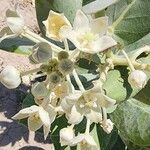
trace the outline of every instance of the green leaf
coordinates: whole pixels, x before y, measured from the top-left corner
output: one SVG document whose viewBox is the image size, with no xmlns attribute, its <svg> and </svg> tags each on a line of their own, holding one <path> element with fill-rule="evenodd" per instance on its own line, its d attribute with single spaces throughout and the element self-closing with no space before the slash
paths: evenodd
<svg viewBox="0 0 150 150">
<path fill-rule="evenodd" d="M 150 1 L 148 0 L 120 0 L 119 2 L 112 6 L 107 10 L 107 14 L 110 18 L 111 22 L 113 22 L 112 27 L 112 29 L 115 35 L 116 35 L 123 40 L 124 44 L 127 45 L 133 43 L 146 35 L 150 32 L 150 24 L 149 26 L 150 18 Z"/>
<path fill-rule="evenodd" d="M 114 129 L 110 134 L 108 134 L 104 131 L 103 130 L 98 123 L 96 126 L 96 130 L 100 145 L 101 150 L 107 150 L 107 149 L 111 150 L 111 149 L 116 141 L 118 136 L 117 129 L 114 133 Z"/>
<path fill-rule="evenodd" d="M 2 49 L 6 51 L 11 52 L 22 54 L 28 55 L 31 54 L 31 49 L 34 44 L 33 42 L 28 40 L 25 38 L 20 38 L 16 37 L 16 38 L 7 39 L 3 40 L 0 44 L 0 49 Z"/>
<path fill-rule="evenodd" d="M 97 1 L 95 0 L 83 0 L 83 5 L 82 3 L 83 6 L 88 4 L 94 1 Z"/>
<path fill-rule="evenodd" d="M 150 33 L 144 36 L 144 37 L 137 41 L 125 47 L 125 51 L 127 52 L 131 52 L 134 53 L 134 51 L 138 51 L 136 50 L 146 45 L 149 45 L 150 41 Z"/>
<path fill-rule="evenodd" d="M 107 96 L 108 96 L 114 99 L 118 102 L 120 102 L 126 100 L 131 97 L 135 95 L 139 90 L 135 89 L 134 88 L 133 90 L 128 82 L 128 71 L 126 67 L 117 67 L 116 70 L 109 71 L 107 77 L 107 79 L 103 86 L 104 90 L 105 89 Z"/>
<path fill-rule="evenodd" d="M 112 120 L 115 124 L 121 135 L 132 142 L 137 145 L 146 146 L 150 146 L 150 106 L 143 103 L 134 99 L 129 99 L 118 106 L 116 110 L 111 114 L 111 118 Z"/>
<path fill-rule="evenodd" d="M 146 86 L 145 85 L 145 89 L 144 87 L 138 94 L 136 94 L 134 98 L 135 98 L 140 101 L 146 104 L 150 105 L 150 90 L 149 92 L 150 88 L 150 80 L 149 80 Z"/>
<path fill-rule="evenodd" d="M 73 22 L 75 15 L 77 10 L 82 8 L 82 0 L 53 0 L 55 1 L 51 2 L 52 7 L 53 5 L 54 11 L 56 11 L 63 12 L 68 19 L 72 22 Z"/>
</svg>

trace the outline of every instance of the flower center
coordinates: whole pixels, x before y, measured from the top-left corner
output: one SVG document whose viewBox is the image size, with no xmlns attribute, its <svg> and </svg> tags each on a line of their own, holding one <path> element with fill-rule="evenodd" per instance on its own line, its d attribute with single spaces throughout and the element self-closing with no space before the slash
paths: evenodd
<svg viewBox="0 0 150 150">
<path fill-rule="evenodd" d="M 96 35 L 91 32 L 85 32 L 84 34 L 80 35 L 78 39 L 82 46 L 83 47 L 90 47 L 91 42 L 95 40 L 96 40 Z"/>
</svg>

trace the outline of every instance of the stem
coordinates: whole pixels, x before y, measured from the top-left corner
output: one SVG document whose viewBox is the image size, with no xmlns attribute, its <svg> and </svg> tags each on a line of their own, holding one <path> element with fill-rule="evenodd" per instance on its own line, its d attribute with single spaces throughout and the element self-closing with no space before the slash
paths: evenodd
<svg viewBox="0 0 150 150">
<path fill-rule="evenodd" d="M 30 40 L 36 43 L 40 43 L 38 42 L 40 41 L 31 36 L 27 34 L 24 33 L 20 34 L 24 37 L 25 37 Z"/>
<path fill-rule="evenodd" d="M 70 83 L 71 87 L 71 92 L 74 93 L 74 89 L 75 90 L 70 78 L 70 75 L 66 75 L 66 78 L 69 83 Z"/>
<path fill-rule="evenodd" d="M 33 73 L 41 71 L 41 70 L 40 66 L 39 68 L 32 69 L 24 72 L 21 72 L 21 76 L 25 76 L 29 74 L 33 74 Z"/>
<path fill-rule="evenodd" d="M 131 59 L 132 61 L 136 60 L 137 57 L 144 52 L 150 53 L 150 46 L 147 45 L 135 51 Z"/>
<path fill-rule="evenodd" d="M 25 29 L 25 33 L 27 33 L 23 35 L 28 35 L 28 38 L 30 35 L 33 39 L 34 38 L 40 42 L 46 42 L 47 43 L 53 48 L 54 52 L 58 53 L 59 52 L 63 50 L 63 49 L 56 45 L 43 38 L 35 33 L 30 31 L 31 30 Z"/>
<path fill-rule="evenodd" d="M 124 50 L 122 50 L 122 52 L 124 55 L 126 59 L 131 70 L 132 71 L 136 70 L 135 69 L 131 61 L 128 56 Z"/>
<path fill-rule="evenodd" d="M 82 82 L 81 82 L 75 69 L 74 69 L 72 73 L 78 86 L 82 93 L 86 92 L 85 91 L 85 88 L 83 86 Z"/>
<path fill-rule="evenodd" d="M 90 133 L 90 119 L 87 118 L 86 130 L 85 133 L 88 134 Z"/>
<path fill-rule="evenodd" d="M 115 66 L 120 65 L 124 66 L 128 66 L 128 63 L 126 59 L 121 57 L 117 57 L 119 56 L 116 57 L 116 56 L 111 60 L 113 60 L 114 67 Z M 143 71 L 143 69 L 149 71 L 150 71 L 150 64 L 141 64 L 135 61 L 132 61 L 132 63 L 134 67 L 134 68 L 138 69 L 142 69 Z"/>
<path fill-rule="evenodd" d="M 65 49 L 68 53 L 69 51 L 69 47 L 67 39 L 64 39 L 64 43 Z"/>
</svg>

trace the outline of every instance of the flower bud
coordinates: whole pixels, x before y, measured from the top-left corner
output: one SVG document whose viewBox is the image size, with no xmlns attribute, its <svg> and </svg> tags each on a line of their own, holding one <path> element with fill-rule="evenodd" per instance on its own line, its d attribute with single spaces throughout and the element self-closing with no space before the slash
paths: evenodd
<svg viewBox="0 0 150 150">
<path fill-rule="evenodd" d="M 59 60 L 66 59 L 70 56 L 69 55 L 68 52 L 64 51 L 60 51 L 58 54 L 58 58 Z"/>
<path fill-rule="evenodd" d="M 60 140 L 61 146 L 68 145 L 70 142 L 74 137 L 74 131 L 71 125 L 70 127 L 64 128 L 60 130 Z"/>
<path fill-rule="evenodd" d="M 51 47 L 48 43 L 42 42 L 37 44 L 32 48 L 33 53 L 32 51 L 32 53 L 29 57 L 32 62 L 36 63 L 40 63 L 48 61 L 52 56 L 52 52 Z"/>
<path fill-rule="evenodd" d="M 11 89 L 15 88 L 19 86 L 21 82 L 20 73 L 15 67 L 11 66 L 6 66 L 2 71 L 0 74 L 0 82 L 9 89 Z"/>
<path fill-rule="evenodd" d="M 6 12 L 6 20 L 8 25 L 12 32 L 16 34 L 21 34 L 19 33 L 23 32 L 24 26 L 25 26 L 24 19 L 23 20 L 22 16 L 20 16 L 17 12 L 13 11 L 12 11 L 8 9 Z"/>
<path fill-rule="evenodd" d="M 31 89 L 31 92 L 35 99 L 35 102 L 39 104 L 40 102 L 41 104 L 42 99 L 47 96 L 48 90 L 43 82 L 38 82 L 34 84 L 33 85 Z"/>
<path fill-rule="evenodd" d="M 102 127 L 104 131 L 108 134 L 112 132 L 111 131 L 113 130 L 113 124 L 114 126 L 113 122 L 109 119 L 105 120 L 107 121 L 102 121 L 101 127 Z"/>
<path fill-rule="evenodd" d="M 56 72 L 52 72 L 49 76 L 49 80 L 51 84 L 52 83 L 56 85 L 56 84 L 60 83 L 61 79 L 60 75 Z"/>
<path fill-rule="evenodd" d="M 69 59 L 64 59 L 62 60 L 61 60 L 58 66 L 58 70 L 64 75 L 70 74 L 73 70 L 74 69 L 74 65 L 72 61 Z"/>
<path fill-rule="evenodd" d="M 146 84 L 147 80 L 146 82 L 147 77 L 145 73 L 143 71 L 139 70 L 135 70 L 133 71 L 129 74 L 128 81 L 132 87 L 141 88 L 143 88 Z"/>
</svg>

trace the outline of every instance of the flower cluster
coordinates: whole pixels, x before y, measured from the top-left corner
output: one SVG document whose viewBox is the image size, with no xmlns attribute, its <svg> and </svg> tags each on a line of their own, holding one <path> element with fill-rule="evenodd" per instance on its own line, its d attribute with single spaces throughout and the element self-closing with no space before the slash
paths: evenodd
<svg viewBox="0 0 150 150">
<path fill-rule="evenodd" d="M 46 28 L 46 33 L 47 37 L 59 41 L 64 42 L 65 49 L 61 49 L 61 48 L 31 32 L 25 27 L 24 22 L 15 12 L 12 16 L 8 15 L 7 19 L 9 28 L 10 28 L 13 34 L 26 36 L 32 40 L 39 41 L 32 49 L 32 53 L 29 57 L 31 63 L 40 64 L 39 68 L 20 74 L 18 70 L 11 66 L 8 66 L 3 69 L 0 74 L 0 82 L 10 89 L 18 87 L 21 82 L 21 76 L 38 71 L 43 71 L 46 75 L 46 80 L 34 83 L 31 88 L 31 92 L 34 97 L 35 105 L 20 110 L 12 119 L 19 119 L 28 118 L 28 126 L 30 130 L 35 131 L 43 126 L 44 136 L 46 139 L 51 129 L 51 125 L 58 116 L 62 116 L 64 114 L 68 121 L 68 127 L 64 128 L 60 130 L 60 142 L 62 146 L 66 145 L 73 146 L 79 144 L 82 149 L 95 149 L 97 145 L 90 133 L 90 126 L 93 122 L 99 124 L 108 135 L 113 130 L 113 124 L 110 119 L 107 118 L 107 109 L 113 109 L 116 105 L 116 100 L 108 97 L 103 89 L 103 83 L 105 82 L 101 77 L 93 82 L 93 87 L 87 90 L 84 87 L 80 79 L 76 70 L 77 66 L 76 60 L 80 53 L 92 55 L 107 52 L 112 47 L 116 46 L 117 42 L 108 34 L 108 18 L 107 16 L 94 19 L 89 18 L 80 10 L 78 10 L 72 25 L 64 15 L 51 11 L 50 12 L 47 20 L 43 22 Z M 134 67 L 125 52 L 124 55 L 131 68 L 131 73 L 128 79 L 129 82 L 133 87 L 142 88 L 146 85 L 146 74 L 141 70 L 135 70 Z M 84 117 L 87 121 L 85 132 L 75 135 L 74 126 L 80 123 Z M 69 50 L 69 46 L 67 40 L 69 40 L 75 45 L 76 49 L 73 51 Z M 107 68 L 113 65 L 113 59 L 109 63 L 106 60 L 106 70 L 104 70 L 107 77 Z M 73 77 L 78 87 L 77 89 L 70 78 Z M 8 37 L 4 35 L 3 39 Z"/>
</svg>

